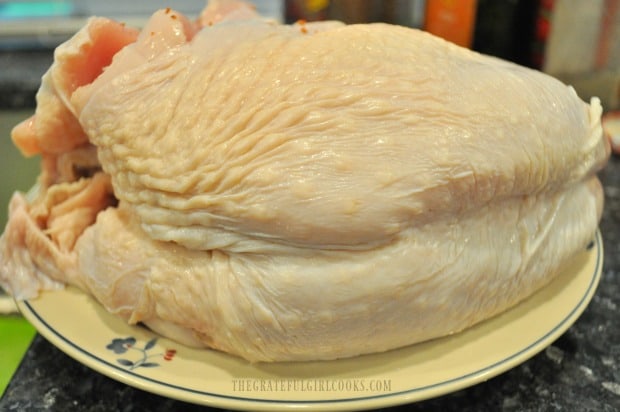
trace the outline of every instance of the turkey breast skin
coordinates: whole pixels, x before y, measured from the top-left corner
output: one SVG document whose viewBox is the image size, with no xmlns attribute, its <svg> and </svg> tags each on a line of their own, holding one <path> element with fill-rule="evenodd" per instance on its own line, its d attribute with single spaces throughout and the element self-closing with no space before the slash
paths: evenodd
<svg viewBox="0 0 620 412">
<path fill-rule="evenodd" d="M 348 25 L 337 22 L 281 24 L 265 20 L 243 2 L 212 1 L 195 22 L 171 9 L 156 11 L 141 32 L 104 18 L 92 18 L 78 34 L 56 50 L 54 63 L 44 77 L 34 117 L 15 127 L 12 138 L 25 155 L 40 154 L 43 161 L 38 186 L 28 196 L 16 192 L 9 206 L 9 220 L 0 241 L 0 285 L 19 299 L 35 298 L 40 293 L 70 284 L 90 294 L 108 310 L 132 324 L 143 323 L 165 336 L 190 345 L 223 351 L 254 362 L 329 360 L 385 351 L 456 333 L 514 306 L 554 279 L 568 261 L 592 240 L 602 213 L 603 191 L 595 174 L 604 167 L 610 149 L 601 129 L 601 108 L 597 98 L 586 104 L 570 87 L 545 74 L 464 49 L 421 31 L 384 24 Z"/>
</svg>

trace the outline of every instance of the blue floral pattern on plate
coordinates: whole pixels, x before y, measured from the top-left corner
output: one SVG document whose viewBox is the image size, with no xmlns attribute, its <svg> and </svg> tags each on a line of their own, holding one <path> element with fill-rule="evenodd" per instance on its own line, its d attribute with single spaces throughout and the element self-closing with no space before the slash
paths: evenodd
<svg viewBox="0 0 620 412">
<path fill-rule="evenodd" d="M 113 352 L 117 355 L 136 352 L 138 356 L 137 359 L 133 360 L 126 357 L 117 359 L 118 363 L 130 370 L 133 370 L 140 367 L 149 368 L 161 366 L 154 359 L 162 358 L 166 361 L 171 361 L 174 357 L 176 353 L 176 349 L 167 349 L 163 352 L 150 353 L 155 347 L 158 338 L 153 338 L 148 341 L 142 346 L 138 346 L 136 338 L 131 336 L 123 338 L 114 338 L 105 348 Z"/>
</svg>

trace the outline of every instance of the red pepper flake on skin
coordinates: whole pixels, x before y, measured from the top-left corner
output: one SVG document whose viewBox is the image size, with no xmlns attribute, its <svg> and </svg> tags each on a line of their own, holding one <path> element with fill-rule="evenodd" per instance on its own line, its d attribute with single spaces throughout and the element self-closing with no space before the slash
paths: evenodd
<svg viewBox="0 0 620 412">
<path fill-rule="evenodd" d="M 173 14 L 172 16 L 171 14 L 171 18 L 174 20 L 178 19 L 177 18 L 177 16 Z"/>
<path fill-rule="evenodd" d="M 300 26 L 300 32 L 303 34 L 307 34 L 308 32 L 307 28 L 305 27 L 306 21 L 305 19 L 301 19 L 297 20 L 296 24 Z"/>
<path fill-rule="evenodd" d="M 169 14 L 171 10 L 170 6 L 169 8 L 168 6 L 165 10 L 165 14 Z"/>
</svg>

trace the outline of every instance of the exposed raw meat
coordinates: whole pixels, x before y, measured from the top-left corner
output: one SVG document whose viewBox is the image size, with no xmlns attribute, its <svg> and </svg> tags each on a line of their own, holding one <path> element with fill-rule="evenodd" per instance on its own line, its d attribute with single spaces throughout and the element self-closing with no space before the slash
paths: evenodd
<svg viewBox="0 0 620 412">
<path fill-rule="evenodd" d="M 15 144 L 27 155 L 42 153 L 58 153 L 67 151 L 87 142 L 87 138 L 74 115 L 73 107 L 69 103 L 69 98 L 77 88 L 90 83 L 101 74 L 103 68 L 109 65 L 114 55 L 126 45 L 135 41 L 138 32 L 119 23 L 104 18 L 92 18 L 83 29 L 76 34 L 72 40 L 58 47 L 55 52 L 53 65 L 43 77 L 41 87 L 37 95 L 37 107 L 36 114 L 14 128 L 12 135 Z"/>
<path fill-rule="evenodd" d="M 56 53 L 56 61 L 44 79 L 35 120 L 15 128 L 13 138 L 26 154 L 44 152 L 41 186 L 27 198 L 17 193 L 11 203 L 10 220 L 0 241 L 0 284 L 19 298 L 33 298 L 41 291 L 69 283 L 89 292 L 109 310 L 132 323 L 143 322 L 161 333 L 192 345 L 203 345 L 257 361 L 331 359 L 387 350 L 456 332 L 509 308 L 549 282 L 561 265 L 591 240 L 601 214 L 603 195 L 595 173 L 605 165 L 610 147 L 602 132 L 600 103 L 581 101 L 572 89 L 547 75 L 457 47 L 421 31 L 381 24 L 347 26 L 337 23 L 281 25 L 261 19 L 248 5 L 233 1 L 212 1 L 195 22 L 170 9 L 157 11 L 139 34 L 105 19 L 94 19 Z M 119 41 L 103 48 L 101 30 L 116 33 Z M 31 127 L 50 113 L 59 121 Z"/>
</svg>

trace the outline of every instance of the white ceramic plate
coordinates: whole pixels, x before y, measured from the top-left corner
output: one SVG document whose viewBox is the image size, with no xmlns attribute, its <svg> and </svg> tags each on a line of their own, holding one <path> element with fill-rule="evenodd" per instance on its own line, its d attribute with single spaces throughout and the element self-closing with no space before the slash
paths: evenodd
<svg viewBox="0 0 620 412">
<path fill-rule="evenodd" d="M 192 349 L 160 337 L 142 327 L 128 326 L 118 318 L 109 314 L 89 297 L 74 289 L 45 293 L 38 299 L 19 303 L 20 310 L 45 338 L 73 358 L 99 372 L 121 382 L 160 395 L 194 403 L 230 409 L 277 410 L 308 408 L 315 410 L 345 410 L 378 408 L 418 401 L 455 391 L 491 378 L 521 363 L 547 347 L 573 324 L 587 306 L 597 287 L 602 271 L 603 247 L 599 232 L 593 245 L 574 258 L 551 284 L 511 310 L 458 334 L 386 353 L 328 362 L 254 364 L 214 351 Z"/>
</svg>

